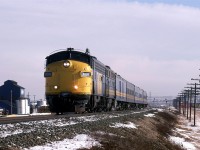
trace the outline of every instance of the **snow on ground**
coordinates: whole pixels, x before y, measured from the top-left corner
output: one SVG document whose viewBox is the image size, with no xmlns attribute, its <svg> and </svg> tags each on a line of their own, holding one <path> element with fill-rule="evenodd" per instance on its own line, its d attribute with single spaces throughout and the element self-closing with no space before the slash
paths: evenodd
<svg viewBox="0 0 200 150">
<path fill-rule="evenodd" d="M 71 117 L 70 119 L 66 120 L 65 118 L 61 119 L 57 119 L 38 121 L 34 121 L 26 122 L 11 124 L 0 125 L 0 138 L 6 137 L 14 134 L 25 133 L 31 132 L 37 130 L 41 125 L 50 126 L 54 125 L 55 126 L 67 126 L 77 124 L 84 122 L 96 121 L 101 119 L 112 118 L 121 116 L 128 115 L 128 114 L 105 114 L 100 116 L 96 115 L 77 117 Z M 169 136 L 169 140 L 170 140 L 175 143 L 180 145 L 184 148 L 188 150 L 196 150 L 200 149 L 200 109 L 198 109 L 196 113 L 196 126 L 193 126 L 193 114 L 192 117 L 192 121 L 187 120 L 186 116 L 180 115 L 179 118 L 179 124 L 174 131 L 174 135 L 173 136 Z M 42 149 L 44 150 L 63 149 L 73 150 L 81 148 L 90 148 L 93 146 L 101 146 L 99 142 L 92 139 L 89 135 L 81 134 L 80 135 L 76 135 L 73 139 L 66 139 L 62 141 L 59 141 L 51 143 L 41 146 L 36 146 L 29 149 L 33 150 L 37 150 Z M 109 126 L 111 127 L 116 128 L 138 128 L 136 127 L 138 126 L 131 122 L 123 123 L 118 122 Z M 150 113 L 143 116 L 150 117 L 155 117 L 155 114 Z M 25 129 L 20 127 L 25 125 L 26 129 L 27 130 L 23 130 Z M 139 112 L 130 112 L 129 114 L 136 113 L 141 113 Z M 157 111 L 163 111 L 163 109 L 157 109 Z M 102 134 L 104 134 L 103 131 Z"/>
<path fill-rule="evenodd" d="M 119 127 L 126 128 L 137 128 L 135 124 L 131 122 L 127 122 L 127 124 L 119 123 L 115 123 L 114 125 L 110 125 L 110 127 L 117 128 L 121 128 Z"/>
<path fill-rule="evenodd" d="M 33 131 L 34 131 L 34 130 L 30 128 L 31 129 L 24 130 L 24 128 L 20 128 L 20 125 L 18 124 L 8 124 L 4 125 L 0 125 L 0 138 L 6 137 L 9 136 L 16 134 L 25 133 L 29 133 Z M 15 130 L 13 130 L 14 127 Z"/>
<path fill-rule="evenodd" d="M 143 116 L 147 117 L 155 117 L 155 114 L 154 114 L 153 114 L 150 113 Z"/>
<path fill-rule="evenodd" d="M 191 123 L 188 119 L 187 121 L 187 117 L 182 115 L 179 116 L 179 123 L 177 127 L 174 131 L 175 136 L 171 136 L 170 139 L 172 141 L 180 145 L 188 150 L 195 150 L 200 149 L 200 109 L 197 109 L 196 114 L 196 126 L 194 126 L 193 114 L 193 110 L 192 113 L 192 118 Z"/>
<path fill-rule="evenodd" d="M 81 148 L 88 148 L 88 149 L 94 146 L 99 146 L 100 148 L 101 144 L 100 143 L 91 137 L 85 134 L 80 134 L 76 135 L 73 139 L 66 139 L 62 141 L 55 142 L 49 143 L 45 145 L 41 146 L 36 146 L 29 149 L 29 150 L 53 150 L 57 149 L 62 150 L 75 150 Z M 28 149 L 24 149 L 27 150 L 28 150 Z"/>
<path fill-rule="evenodd" d="M 24 122 L 12 124 L 6 124 L 0 125 L 0 138 L 10 136 L 14 134 L 27 133 L 34 131 L 39 129 L 41 125 L 44 126 L 67 126 L 76 124 L 80 123 L 85 122 L 97 121 L 103 119 L 111 118 L 123 116 L 134 113 L 141 113 L 145 111 L 137 112 L 132 111 L 132 112 L 127 113 L 123 114 L 104 114 L 99 116 L 99 115 L 84 116 L 78 117 L 70 117 L 69 121 L 64 118 L 60 119 L 54 119 L 38 121 L 34 121 Z M 24 126 L 26 126 L 26 130 L 24 130 Z M 46 112 L 45 115 L 47 115 Z M 42 115 L 41 113 L 40 115 Z"/>
<path fill-rule="evenodd" d="M 51 115 L 51 113 L 34 113 L 30 114 L 30 116 L 41 115 Z"/>
<path fill-rule="evenodd" d="M 115 136 L 119 136 L 117 135 L 112 133 L 108 133 L 101 131 L 96 131 L 95 133 L 102 135 L 106 135 Z"/>
<path fill-rule="evenodd" d="M 59 127 L 63 126 L 74 125 L 78 123 L 74 121 L 69 120 L 71 121 L 63 122 L 58 122 L 54 125 L 57 126 L 61 126 Z"/>
<path fill-rule="evenodd" d="M 48 127 L 53 126 L 64 126 L 73 125 L 78 123 L 80 122 L 76 122 L 72 120 L 68 120 L 68 121 L 64 118 L 62 119 L 54 119 L 38 121 L 34 121 L 24 122 L 12 124 L 6 124 L 0 125 L 0 138 L 2 137 L 6 137 L 14 134 L 27 133 L 34 131 L 40 128 L 41 125 L 50 126 Z M 24 126 L 26 126 L 26 130 L 24 130 Z"/>
<path fill-rule="evenodd" d="M 170 140 L 175 143 L 179 145 L 180 145 L 188 150 L 195 150 L 196 149 L 194 145 L 192 143 L 188 142 L 186 142 L 184 138 L 177 137 L 173 136 L 170 136 Z"/>
<path fill-rule="evenodd" d="M 165 111 L 165 109 L 159 108 L 153 108 L 153 110 L 155 110 L 159 112 L 161 112 Z"/>
<path fill-rule="evenodd" d="M 0 125 L 0 138 L 10 136 L 14 134 L 27 133 L 34 131 L 39 130 L 41 126 L 68 126 L 81 123 L 86 122 L 96 121 L 109 118 L 113 118 L 127 115 L 135 113 L 141 113 L 145 111 L 140 112 L 136 112 L 132 111 L 124 114 L 120 113 L 116 114 L 106 114 L 86 116 L 76 117 L 71 117 L 68 119 L 64 118 L 60 119 L 54 119 L 39 121 L 33 121 L 25 122 L 10 124 L 4 124 Z M 32 150 L 36 150 L 43 149 L 43 150 L 64 149 L 73 150 L 81 148 L 90 148 L 93 146 L 101 146 L 99 142 L 92 139 L 89 135 L 81 134 L 80 135 L 76 135 L 73 139 L 66 139 L 62 141 L 53 142 L 42 146 L 37 146 L 29 148 Z M 137 128 L 135 124 L 131 122 L 128 122 L 124 124 L 122 123 L 117 123 L 110 127 L 118 128 L 120 127 L 127 128 Z"/>
</svg>

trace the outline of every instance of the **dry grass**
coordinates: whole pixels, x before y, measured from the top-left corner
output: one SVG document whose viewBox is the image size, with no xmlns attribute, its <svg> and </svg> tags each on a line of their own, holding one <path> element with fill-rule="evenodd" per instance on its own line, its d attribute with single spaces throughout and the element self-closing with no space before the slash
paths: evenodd
<svg viewBox="0 0 200 150">
<path fill-rule="evenodd" d="M 171 134 L 172 130 L 177 122 L 177 119 L 175 115 L 167 112 L 160 112 L 155 115 L 157 116 L 152 118 L 146 117 L 140 118 L 137 120 L 130 118 L 132 117 L 127 117 L 125 121 L 135 122 L 135 124 L 139 125 L 137 129 L 119 128 L 112 128 L 108 129 L 102 133 L 96 132 L 92 135 L 94 138 L 99 140 L 102 145 L 102 147 L 93 147 L 89 150 L 179 150 L 183 149 L 180 146 L 170 143 L 167 138 L 169 134 Z M 85 149 L 80 149 L 83 150 L 87 150 Z"/>
</svg>

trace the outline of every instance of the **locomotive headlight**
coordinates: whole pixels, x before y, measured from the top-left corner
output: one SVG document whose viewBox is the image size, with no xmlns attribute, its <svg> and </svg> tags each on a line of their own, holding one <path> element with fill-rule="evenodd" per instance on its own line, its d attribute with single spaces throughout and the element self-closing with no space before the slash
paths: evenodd
<svg viewBox="0 0 200 150">
<path fill-rule="evenodd" d="M 64 67 L 68 68 L 70 66 L 70 62 L 69 61 L 65 61 L 63 64 Z"/>
<path fill-rule="evenodd" d="M 78 87 L 77 84 L 76 86 L 75 84 L 74 89 L 76 89 L 77 91 Z"/>
<path fill-rule="evenodd" d="M 58 86 L 54 86 L 54 89 L 57 90 L 58 88 Z"/>
</svg>

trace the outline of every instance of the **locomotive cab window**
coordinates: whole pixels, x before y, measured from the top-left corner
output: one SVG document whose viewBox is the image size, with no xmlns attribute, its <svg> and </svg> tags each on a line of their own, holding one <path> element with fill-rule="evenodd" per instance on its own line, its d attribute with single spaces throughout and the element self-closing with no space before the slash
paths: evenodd
<svg viewBox="0 0 200 150">
<path fill-rule="evenodd" d="M 91 76 L 91 72 L 81 72 L 81 77 L 90 77 Z"/>
<path fill-rule="evenodd" d="M 52 76 L 52 72 L 44 72 L 44 77 L 51 77 Z"/>
</svg>

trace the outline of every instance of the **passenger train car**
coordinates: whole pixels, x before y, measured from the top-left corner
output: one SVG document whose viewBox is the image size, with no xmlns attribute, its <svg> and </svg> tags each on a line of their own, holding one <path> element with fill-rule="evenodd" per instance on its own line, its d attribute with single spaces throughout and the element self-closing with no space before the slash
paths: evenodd
<svg viewBox="0 0 200 150">
<path fill-rule="evenodd" d="M 146 92 L 138 87 L 122 78 L 119 74 L 115 73 L 110 67 L 105 65 L 101 62 L 95 57 L 91 56 L 88 49 L 84 52 L 79 51 L 72 48 L 68 48 L 67 50 L 63 50 L 57 51 L 53 53 L 46 57 L 46 69 L 44 75 L 46 81 L 45 86 L 45 93 L 48 104 L 51 112 L 56 112 L 57 114 L 69 111 L 81 112 L 88 111 L 105 111 L 113 109 L 122 109 L 140 107 L 147 107 L 147 92 Z"/>
</svg>

